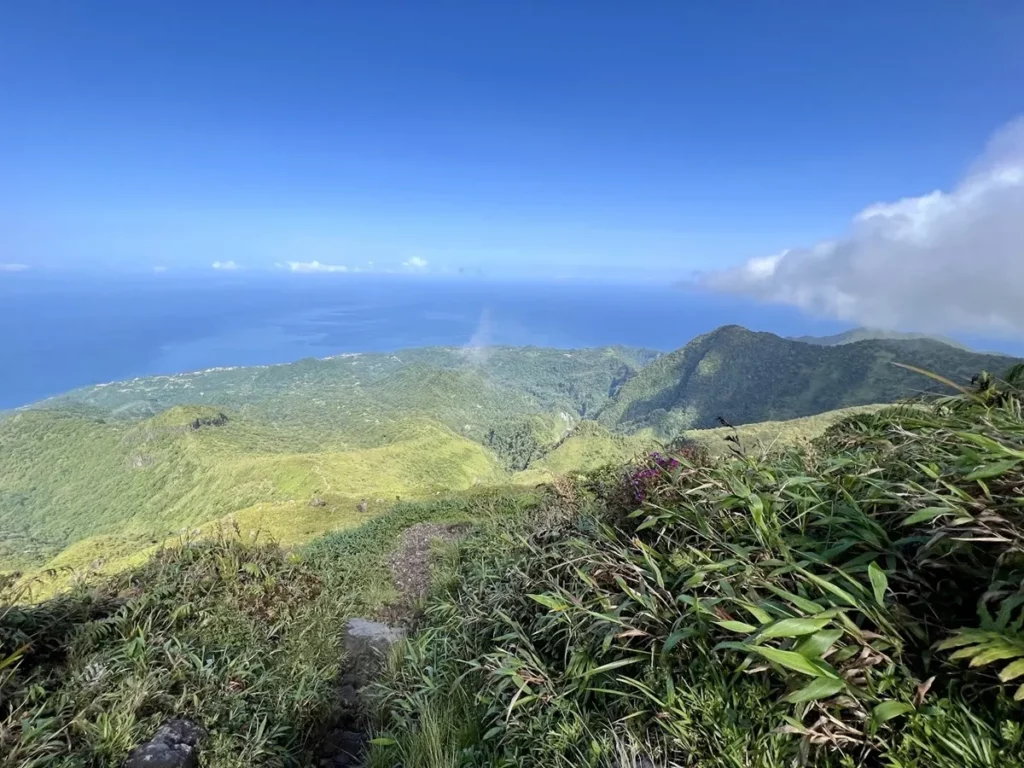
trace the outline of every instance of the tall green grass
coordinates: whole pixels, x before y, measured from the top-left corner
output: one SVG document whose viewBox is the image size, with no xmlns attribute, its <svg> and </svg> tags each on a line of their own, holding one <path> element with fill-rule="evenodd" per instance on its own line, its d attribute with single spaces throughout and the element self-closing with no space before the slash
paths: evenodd
<svg viewBox="0 0 1024 768">
<path fill-rule="evenodd" d="M 622 766 L 623 755 L 640 755 L 642 764 L 768 768 L 799 765 L 933 767 L 1024 766 L 1022 710 L 1024 662 L 1024 421 L 1019 369 L 1001 383 L 983 376 L 976 389 L 931 404 L 855 415 L 832 427 L 807 449 L 709 462 L 692 451 L 636 469 L 644 501 L 628 498 L 635 487 L 616 474 L 590 478 L 529 529 L 466 543 L 455 586 L 428 604 L 425 626 L 407 644 L 378 688 L 376 766 L 404 765 L 415 744 L 415 755 L 458 753 L 459 765 L 539 765 Z M 452 765 L 419 757 L 417 765 Z"/>
<path fill-rule="evenodd" d="M 381 617 L 398 597 L 386 560 L 403 530 L 419 522 L 461 522 L 486 527 L 492 519 L 522 519 L 537 496 L 512 489 L 440 497 L 429 502 L 403 503 L 359 528 L 324 536 L 304 550 L 288 553 L 273 543 L 252 543 L 242 531 L 223 527 L 216 535 L 159 550 L 145 565 L 94 585 L 85 585 L 40 604 L 25 603 L 23 588 L 9 578 L 0 583 L 0 766 L 81 768 L 119 765 L 132 747 L 150 737 L 164 719 L 184 716 L 200 722 L 211 734 L 200 755 L 205 768 L 314 765 L 320 738 L 342 712 L 336 692 L 338 672 L 343 668 L 342 635 L 347 616 Z"/>
</svg>

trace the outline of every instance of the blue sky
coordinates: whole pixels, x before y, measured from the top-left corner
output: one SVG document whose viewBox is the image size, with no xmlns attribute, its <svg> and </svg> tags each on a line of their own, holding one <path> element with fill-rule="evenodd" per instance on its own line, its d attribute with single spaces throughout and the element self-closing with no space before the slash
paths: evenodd
<svg viewBox="0 0 1024 768">
<path fill-rule="evenodd" d="M 855 215 L 871 204 L 957 188 L 994 132 L 1024 111 L 1024 4 L 1016 2 L 677 2 L 149 3 L 109 1 L 98 3 L 7 3 L 0 7 L 0 263 L 38 270 L 209 270 L 214 262 L 251 271 L 293 265 L 563 277 L 632 275 L 672 280 L 845 236 Z M 790 293 L 775 286 L 766 299 L 785 302 Z"/>
</svg>

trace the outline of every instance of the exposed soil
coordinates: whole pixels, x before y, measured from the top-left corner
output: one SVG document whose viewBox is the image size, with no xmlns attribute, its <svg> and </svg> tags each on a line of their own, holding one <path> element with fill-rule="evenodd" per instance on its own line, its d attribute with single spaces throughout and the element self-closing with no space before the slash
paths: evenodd
<svg viewBox="0 0 1024 768">
<path fill-rule="evenodd" d="M 469 524 L 448 524 L 420 523 L 405 530 L 400 539 L 398 547 L 388 556 L 387 561 L 396 587 L 400 595 L 399 600 L 387 609 L 386 614 L 389 623 L 409 627 L 415 620 L 419 602 L 428 594 L 430 583 L 430 554 L 432 542 L 439 541 L 449 543 L 461 538 L 469 529 Z"/>
</svg>

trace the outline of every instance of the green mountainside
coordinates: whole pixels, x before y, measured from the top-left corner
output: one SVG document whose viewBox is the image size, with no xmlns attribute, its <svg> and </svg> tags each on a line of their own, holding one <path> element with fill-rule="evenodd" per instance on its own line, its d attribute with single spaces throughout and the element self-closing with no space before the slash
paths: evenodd
<svg viewBox="0 0 1024 768">
<path fill-rule="evenodd" d="M 421 349 L 389 354 L 347 355 L 269 367 L 218 369 L 87 387 L 6 415 L 0 422 L 0 560 L 4 568 L 85 566 L 102 557 L 110 568 L 178 533 L 228 516 L 287 544 L 360 522 L 367 515 L 358 511 L 363 498 L 371 515 L 399 497 L 419 497 L 503 481 L 561 441 L 583 417 L 597 412 L 656 352 L 618 347 L 580 350 L 499 347 L 487 350 Z"/>
<path fill-rule="evenodd" d="M 761 768 L 884 766 L 890 768 L 1024 768 L 1024 604 L 1020 586 L 1024 581 L 1024 367 L 1018 366 L 1002 381 L 984 376 L 961 394 L 850 414 L 807 445 L 716 457 L 690 443 L 536 487 L 491 486 L 398 503 L 365 522 L 287 550 L 237 525 L 169 545 L 121 573 L 73 588 L 41 603 L 24 600 L 28 585 L 0 577 L 0 766 L 86 768 L 117 765 L 170 718 L 185 718 L 206 730 L 189 763 L 218 768 L 361 764 L 374 768 L 484 768 L 522 766 Z M 229 443 L 234 420 L 215 409 L 170 411 L 141 423 L 142 430 Z M 402 624 L 409 631 L 374 668 L 354 642 L 356 619 Z M 575 435 L 611 450 L 629 438 L 584 421 Z M 543 458 L 567 451 L 569 437 Z"/>
<path fill-rule="evenodd" d="M 624 462 L 684 435 L 721 453 L 729 449 L 726 433 L 688 434 L 690 430 L 717 426 L 717 416 L 740 426 L 743 446 L 764 447 L 816 437 L 836 416 L 816 416 L 839 408 L 895 401 L 933 387 L 936 382 L 890 363 L 907 362 L 963 382 L 981 370 L 1002 371 L 1010 360 L 966 352 L 931 341 L 867 341 L 835 347 L 813 346 L 732 326 L 716 330 L 667 355 L 622 347 L 576 350 L 501 347 L 483 350 L 444 348 L 406 350 L 393 354 L 359 354 L 266 367 L 223 369 L 141 379 L 84 388 L 5 415 L 0 421 L 0 561 L 5 569 L 99 568 L 110 572 L 145 560 L 156 548 L 194 529 L 232 523 L 292 546 L 328 531 L 351 527 L 387 509 L 397 499 L 422 499 L 441 493 L 504 483 L 539 484 L 564 474 Z"/>
<path fill-rule="evenodd" d="M 824 346 L 835 346 L 867 340 L 928 340 L 940 342 L 964 350 L 971 350 L 968 346 L 947 337 L 911 332 L 903 332 L 859 327 L 836 334 L 827 336 L 806 336 L 790 337 L 789 340 Z"/>
<path fill-rule="evenodd" d="M 493 347 L 482 350 L 455 348 L 430 348 L 403 350 L 392 354 L 346 354 L 324 359 L 307 359 L 284 365 L 212 369 L 198 372 L 149 377 L 83 388 L 39 403 L 37 407 L 91 406 L 115 418 L 134 418 L 153 415 L 171 406 L 211 404 L 221 408 L 250 411 L 273 421 L 301 423 L 308 427 L 349 428 L 398 413 L 435 418 L 460 431 L 465 423 L 478 424 L 515 412 L 561 411 L 587 417 L 602 409 L 627 379 L 660 354 L 650 350 L 622 347 L 569 350 L 528 347 Z"/>
<path fill-rule="evenodd" d="M 938 388 L 934 381 L 892 363 L 909 364 L 966 385 L 980 371 L 1003 372 L 1013 361 L 1007 357 L 972 353 L 930 340 L 870 340 L 836 346 L 822 346 L 787 340 L 771 334 L 753 332 L 737 326 L 726 326 L 697 338 L 678 351 L 659 357 L 623 386 L 616 399 L 600 414 L 599 421 L 615 429 L 628 432 L 651 427 L 659 437 L 670 438 L 685 430 L 715 427 L 719 418 L 735 424 L 803 417 L 843 407 L 891 402 Z"/>
</svg>

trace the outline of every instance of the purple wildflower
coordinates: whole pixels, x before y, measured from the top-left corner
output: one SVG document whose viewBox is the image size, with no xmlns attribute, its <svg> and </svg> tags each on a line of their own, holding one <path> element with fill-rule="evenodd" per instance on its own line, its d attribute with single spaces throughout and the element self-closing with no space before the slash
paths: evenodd
<svg viewBox="0 0 1024 768">
<path fill-rule="evenodd" d="M 629 481 L 633 489 L 634 495 L 637 501 L 641 502 L 645 500 L 647 493 L 647 488 L 651 481 L 660 476 L 666 471 L 677 468 L 680 463 L 676 458 L 663 455 L 659 452 L 653 452 L 648 455 L 651 462 L 648 466 L 636 470 L 629 475 Z"/>
</svg>

